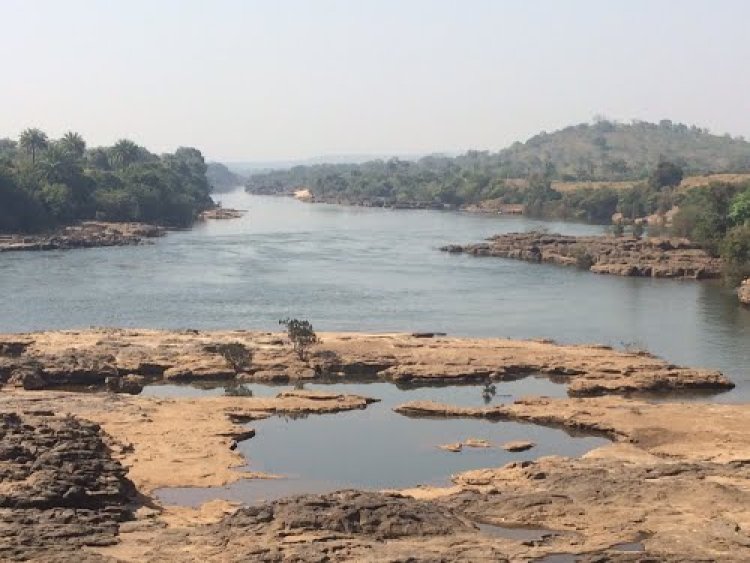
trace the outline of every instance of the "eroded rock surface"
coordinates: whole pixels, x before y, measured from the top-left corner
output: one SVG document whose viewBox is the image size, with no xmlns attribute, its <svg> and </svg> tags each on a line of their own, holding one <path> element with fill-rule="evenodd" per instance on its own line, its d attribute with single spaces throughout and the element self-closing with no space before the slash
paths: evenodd
<svg viewBox="0 0 750 563">
<path fill-rule="evenodd" d="M 35 558 L 47 560 L 73 558 L 81 546 L 102 546 L 116 543 L 119 523 L 130 516 L 128 505 L 134 495 L 135 489 L 127 478 L 125 469 L 111 457 L 98 425 L 66 416 L 54 416 L 50 411 L 32 413 L 0 412 L 0 560 L 24 560 Z"/>
<path fill-rule="evenodd" d="M 163 236 L 166 232 L 162 227 L 140 223 L 117 223 L 94 221 L 87 221 L 77 225 L 65 227 L 51 234 L 35 235 L 0 235 L 0 252 L 21 251 L 35 251 L 117 246 L 137 245 L 142 243 L 147 239 Z"/>
<path fill-rule="evenodd" d="M 711 256 L 695 244 L 683 239 L 644 238 L 604 236 L 571 236 L 533 232 L 496 235 L 482 243 L 463 245 L 449 245 L 441 248 L 444 252 L 517 259 L 532 262 L 540 262 L 579 267 L 597 273 L 636 277 L 707 279 L 721 277 L 721 263 L 719 259 Z"/>
<path fill-rule="evenodd" d="M 273 382 L 331 379 L 376 378 L 403 383 L 426 384 L 512 380 L 532 374 L 542 374 L 568 385 L 568 393 L 574 397 L 643 391 L 660 392 L 701 389 L 720 390 L 732 388 L 733 384 L 720 372 L 676 366 L 643 352 L 618 351 L 606 346 L 582 345 L 558 345 L 549 341 L 527 341 L 499 339 L 424 338 L 420 335 L 394 334 L 377 335 L 336 333 L 319 334 L 321 342 L 312 348 L 306 361 L 299 360 L 282 334 L 239 331 L 178 331 L 94 329 L 83 331 L 47 332 L 0 336 L 0 381 L 31 389 L 47 388 L 64 385 L 103 385 L 108 377 L 142 376 L 148 380 L 217 380 Z M 239 369 L 221 354 L 222 344 L 240 345 L 249 351 L 251 359 Z"/>
</svg>

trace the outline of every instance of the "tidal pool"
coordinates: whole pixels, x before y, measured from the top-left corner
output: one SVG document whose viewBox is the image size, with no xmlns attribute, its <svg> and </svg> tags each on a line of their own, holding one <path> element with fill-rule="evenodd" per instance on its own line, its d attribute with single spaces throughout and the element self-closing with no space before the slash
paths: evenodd
<svg viewBox="0 0 750 563">
<path fill-rule="evenodd" d="M 412 400 L 430 400 L 467 406 L 513 401 L 521 394 L 565 396 L 565 387 L 541 378 L 529 377 L 519 381 L 496 384 L 496 395 L 487 398 L 482 385 L 403 388 L 384 382 L 363 383 L 307 384 L 305 389 L 361 395 L 381 399 L 364 409 L 333 414 L 292 417 L 277 416 L 251 423 L 256 432 L 255 438 L 239 443 L 239 449 L 248 461 L 245 469 L 285 476 L 276 480 L 243 480 L 226 487 L 162 489 L 156 493 L 164 503 L 196 506 L 206 501 L 219 498 L 249 503 L 272 499 L 296 493 L 325 492 L 342 488 L 374 489 L 405 488 L 421 484 L 446 485 L 451 474 L 478 468 L 500 466 L 511 461 L 528 460 L 547 455 L 579 456 L 609 441 L 601 437 L 574 436 L 562 430 L 530 424 L 469 419 L 408 418 L 392 411 L 393 407 Z M 204 390 L 182 386 L 159 385 L 145 388 L 145 394 L 162 396 L 224 394 L 222 387 Z M 491 443 L 491 448 L 465 448 L 457 453 L 440 450 L 438 445 L 462 441 L 469 438 L 485 439 Z M 525 452 L 513 453 L 502 450 L 501 444 L 514 440 L 531 440 L 537 446 Z M 289 387 L 250 384 L 246 386 L 257 396 L 273 395 Z"/>
</svg>

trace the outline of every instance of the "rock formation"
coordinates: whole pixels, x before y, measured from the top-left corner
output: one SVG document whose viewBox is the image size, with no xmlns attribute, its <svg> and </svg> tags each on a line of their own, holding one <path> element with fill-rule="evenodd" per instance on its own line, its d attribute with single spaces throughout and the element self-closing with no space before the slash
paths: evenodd
<svg viewBox="0 0 750 563">
<path fill-rule="evenodd" d="M 525 341 L 498 339 L 425 338 L 404 334 L 377 335 L 357 334 L 320 334 L 321 342 L 312 347 L 305 362 L 299 359 L 281 334 L 240 331 L 180 331 L 94 329 L 83 331 L 69 331 L 0 335 L 0 382 L 31 389 L 74 385 L 103 386 L 108 378 L 139 376 L 121 380 L 128 388 L 121 387 L 111 378 L 113 390 L 132 391 L 145 382 L 163 380 L 283 381 L 368 378 L 415 384 L 439 384 L 512 380 L 539 373 L 568 385 L 569 395 L 584 396 L 644 391 L 661 392 L 703 389 L 717 391 L 732 388 L 733 384 L 720 372 L 676 366 L 643 352 L 618 351 L 606 346 L 582 345 L 560 345 L 547 341 Z M 233 365 L 221 352 L 228 344 L 246 349 L 252 360 L 245 366 Z"/>
<path fill-rule="evenodd" d="M 6 235 L 0 236 L 0 252 L 23 251 L 35 251 L 134 245 L 142 244 L 147 239 L 163 236 L 166 232 L 162 227 L 139 223 L 117 223 L 93 221 L 87 221 L 78 225 L 66 227 L 54 233 L 39 235 Z"/>
<path fill-rule="evenodd" d="M 103 546 L 115 543 L 120 522 L 129 517 L 128 503 L 132 501 L 135 491 L 120 463 L 112 459 L 103 439 L 98 425 L 66 416 L 55 416 L 49 411 L 33 411 L 19 415 L 14 412 L 0 413 L 0 560 L 24 560 L 53 554 L 61 561 L 68 557 L 75 560 L 81 546 Z"/>
<path fill-rule="evenodd" d="M 684 239 L 645 238 L 604 236 L 583 236 L 579 237 L 535 232 L 496 235 L 483 243 L 464 245 L 448 245 L 441 248 L 444 252 L 517 259 L 537 263 L 541 262 L 582 268 L 596 273 L 635 277 L 706 279 L 721 277 L 721 262 L 694 244 Z"/>
</svg>

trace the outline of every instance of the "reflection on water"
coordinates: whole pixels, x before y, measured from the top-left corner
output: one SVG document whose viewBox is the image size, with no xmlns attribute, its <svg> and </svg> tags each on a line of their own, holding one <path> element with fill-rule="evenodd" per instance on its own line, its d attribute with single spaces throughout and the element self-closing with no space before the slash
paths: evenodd
<svg viewBox="0 0 750 563">
<path fill-rule="evenodd" d="M 165 489 L 157 493 L 164 502 L 195 505 L 217 497 L 253 503 L 299 492 L 324 492 L 344 488 L 384 489 L 409 487 L 419 484 L 445 484 L 451 474 L 476 468 L 500 466 L 511 461 L 529 460 L 544 455 L 578 456 L 608 442 L 600 437 L 572 436 L 561 430 L 527 424 L 469 419 L 414 419 L 395 414 L 393 407 L 411 400 L 430 400 L 468 406 L 484 405 L 483 385 L 474 385 L 401 389 L 389 383 L 377 382 L 365 384 L 306 385 L 305 389 L 364 395 L 382 400 L 364 409 L 327 415 L 309 415 L 302 422 L 290 417 L 275 417 L 251 423 L 256 430 L 255 438 L 239 443 L 239 449 L 248 461 L 247 469 L 285 476 L 283 480 L 258 480 L 242 481 L 223 488 L 197 489 Z M 466 440 L 468 438 L 486 439 L 492 444 L 492 448 L 464 448 L 461 453 L 446 452 L 436 447 L 442 444 Z M 519 391 L 527 392 L 521 381 L 497 384 L 496 402 L 514 400 Z M 525 452 L 510 453 L 500 447 L 504 442 L 521 439 L 534 441 L 538 446 Z M 554 394 L 564 393 L 564 386 L 529 377 L 528 381 L 541 395 L 546 388 Z M 146 393 L 164 396 L 185 395 L 183 386 L 153 386 L 146 389 Z M 280 388 L 256 384 L 248 384 L 254 393 L 260 396 L 276 395 Z M 203 392 L 216 394 L 223 392 L 218 388 Z"/>
<path fill-rule="evenodd" d="M 310 318 L 318 330 L 399 331 L 442 331 L 455 335 L 529 337 L 549 337 L 563 342 L 638 343 L 673 362 L 722 369 L 739 384 L 738 390 L 721 396 L 720 400 L 750 400 L 750 310 L 740 308 L 732 291 L 717 284 L 599 276 L 569 268 L 441 253 L 435 249 L 446 243 L 476 241 L 493 234 L 541 227 L 572 234 L 599 233 L 601 227 L 535 221 L 521 217 L 483 216 L 450 212 L 371 209 L 300 203 L 290 199 L 253 196 L 238 192 L 221 196 L 226 205 L 250 210 L 241 220 L 206 222 L 189 231 L 176 232 L 147 246 L 36 253 L 7 253 L 0 256 L 0 330 L 10 331 L 110 325 L 176 328 L 242 328 L 277 329 L 276 319 L 292 316 Z"/>
</svg>

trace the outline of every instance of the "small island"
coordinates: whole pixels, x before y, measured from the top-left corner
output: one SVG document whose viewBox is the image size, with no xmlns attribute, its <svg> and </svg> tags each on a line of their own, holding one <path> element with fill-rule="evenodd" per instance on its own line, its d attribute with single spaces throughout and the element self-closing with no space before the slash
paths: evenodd
<svg viewBox="0 0 750 563">
<path fill-rule="evenodd" d="M 211 198 L 213 187 L 207 176 L 208 167 L 199 149 L 180 147 L 174 153 L 157 155 L 125 138 L 109 147 L 88 147 L 81 134 L 70 132 L 58 139 L 50 139 L 40 129 L 26 129 L 17 140 L 0 139 L 0 251 L 46 250 L 141 244 L 144 240 L 162 236 L 166 229 L 190 227 L 196 219 L 223 219 L 240 217 L 243 212 L 218 207 Z"/>
</svg>

